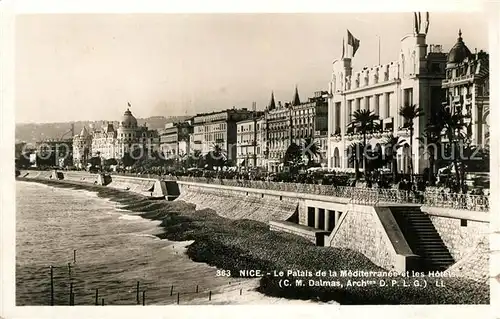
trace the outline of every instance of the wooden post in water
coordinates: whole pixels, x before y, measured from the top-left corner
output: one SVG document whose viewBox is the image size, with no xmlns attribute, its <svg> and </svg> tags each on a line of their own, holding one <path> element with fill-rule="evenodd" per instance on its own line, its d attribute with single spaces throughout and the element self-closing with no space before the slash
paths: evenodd
<svg viewBox="0 0 500 319">
<path fill-rule="evenodd" d="M 200 292 L 199 291 L 199 288 L 197 284 L 196 286 L 196 293 Z"/>
<path fill-rule="evenodd" d="M 68 263 L 68 274 L 71 279 L 71 263 Z"/>
<path fill-rule="evenodd" d="M 70 283 L 70 287 L 69 300 L 69 304 L 71 307 L 72 303 L 73 287 L 73 283 Z"/>
<path fill-rule="evenodd" d="M 76 263 L 76 251 L 78 250 L 74 250 L 74 254 L 73 258 L 74 256 L 74 261 L 72 262 Z"/>
<path fill-rule="evenodd" d="M 54 291 L 53 274 L 53 266 L 50 266 L 50 281 L 51 289 L 50 287 L 51 293 L 51 301 L 50 305 L 53 306 L 54 306 Z"/>
<path fill-rule="evenodd" d="M 102 302 L 101 305 L 104 306 L 104 298 L 102 298 Z"/>
<path fill-rule="evenodd" d="M 212 295 L 211 291 L 209 291 L 209 301 L 211 301 L 211 295 Z"/>
<path fill-rule="evenodd" d="M 173 290 L 174 286 L 172 285 L 171 284 L 170 296 L 172 296 L 173 292 Z"/>
<path fill-rule="evenodd" d="M 178 291 L 177 296 L 177 304 L 179 304 L 180 294 Z"/>
<path fill-rule="evenodd" d="M 242 289 L 240 289 L 240 295 L 242 295 Z"/>
<path fill-rule="evenodd" d="M 73 292 L 71 295 L 71 301 L 73 307 L 75 304 L 75 295 Z"/>
<path fill-rule="evenodd" d="M 98 305 L 98 288 L 96 288 L 95 293 L 95 305 Z"/>
<path fill-rule="evenodd" d="M 136 300 L 137 304 L 140 304 L 140 297 L 139 293 L 140 295 L 139 288 L 140 290 L 140 285 L 139 281 L 137 281 L 136 290 Z"/>
<path fill-rule="evenodd" d="M 145 306 L 145 291 L 146 293 L 145 289 L 142 294 L 142 305 Z"/>
</svg>

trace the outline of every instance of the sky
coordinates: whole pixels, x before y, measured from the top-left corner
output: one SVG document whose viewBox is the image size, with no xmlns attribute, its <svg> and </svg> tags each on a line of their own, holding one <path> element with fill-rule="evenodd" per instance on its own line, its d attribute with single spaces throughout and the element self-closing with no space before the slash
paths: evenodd
<svg viewBox="0 0 500 319">
<path fill-rule="evenodd" d="M 273 90 L 277 101 L 291 101 L 296 85 L 302 100 L 312 96 L 315 91 L 327 90 L 334 60 L 340 57 L 343 39 L 348 28 L 361 43 L 353 62 L 354 71 L 378 64 L 378 36 L 380 36 L 381 64 L 397 60 L 401 37 L 413 32 L 413 12 L 400 13 L 353 13 L 211 14 L 26 14 L 17 16 L 15 27 L 15 111 L 16 123 L 37 122 L 57 122 L 87 120 L 119 120 L 130 101 L 135 117 L 190 115 L 235 107 L 251 107 L 254 100 L 258 109 L 264 109 Z M 488 51 L 488 22 L 483 13 L 431 13 L 427 44 L 441 44 L 446 52 L 456 43 L 459 27 L 466 44 L 473 53 L 475 48 Z"/>
</svg>

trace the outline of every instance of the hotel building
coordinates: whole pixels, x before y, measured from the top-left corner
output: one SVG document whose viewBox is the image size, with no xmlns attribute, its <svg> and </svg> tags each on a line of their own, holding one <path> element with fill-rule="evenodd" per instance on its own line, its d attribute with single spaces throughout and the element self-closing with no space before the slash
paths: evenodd
<svg viewBox="0 0 500 319">
<path fill-rule="evenodd" d="M 382 146 L 388 135 L 401 136 L 406 142 L 403 147 L 398 150 L 398 170 L 408 173 L 410 164 L 409 135 L 407 129 L 403 128 L 404 120 L 399 114 L 400 107 L 407 105 L 416 105 L 423 110 L 426 115 L 414 120 L 414 129 L 413 152 L 414 156 L 413 167 L 415 173 L 421 173 L 428 163 L 423 156 L 418 156 L 420 151 L 418 139 L 427 124 L 427 116 L 432 105 L 440 105 L 442 101 L 442 82 L 445 77 L 446 57 L 439 45 L 427 45 L 426 40 L 427 30 L 420 32 L 419 26 L 415 26 L 414 33 L 401 38 L 401 47 L 398 60 L 387 64 L 370 67 L 362 67 L 358 72 L 353 72 L 354 57 L 345 57 L 334 61 L 332 79 L 329 86 L 328 144 L 329 152 L 328 167 L 349 171 L 354 171 L 354 164 L 348 160 L 348 149 L 353 143 L 363 141 L 360 133 L 355 129 L 350 128 L 349 124 L 352 120 L 352 113 L 362 109 L 371 111 L 378 116 L 381 127 L 380 131 L 369 135 L 367 141 L 372 147 Z"/>
<path fill-rule="evenodd" d="M 237 125 L 237 161 L 236 163 L 238 167 L 266 167 L 266 161 L 265 150 L 266 142 L 265 119 L 262 112 L 255 113 L 255 118 L 250 119 L 238 122 Z"/>
<path fill-rule="evenodd" d="M 118 129 L 115 129 L 113 123 L 108 122 L 99 129 L 88 132 L 86 128 L 82 129 L 81 133 L 73 137 L 73 157 L 75 162 L 81 166 L 85 160 L 85 155 L 88 148 L 89 157 L 99 156 L 103 159 L 109 159 L 114 158 L 118 160 L 122 159 L 125 153 L 129 152 L 138 147 L 143 149 L 146 152 L 153 152 L 159 150 L 159 138 L 157 130 L 149 130 L 146 125 L 142 126 L 137 126 L 137 120 L 132 114 L 128 108 L 119 123 Z"/>
<path fill-rule="evenodd" d="M 292 120 L 290 103 L 285 103 L 284 105 L 280 102 L 276 105 L 274 97 L 274 93 L 272 93 L 270 102 L 265 111 L 265 118 L 267 137 L 267 142 L 265 154 L 267 155 L 267 170 L 270 172 L 277 172 L 282 165 L 281 164 L 286 151 L 292 141 Z"/>
<path fill-rule="evenodd" d="M 485 52 L 481 51 L 473 54 L 465 44 L 462 38 L 461 30 L 457 42 L 448 54 L 446 69 L 446 78 L 442 81 L 442 86 L 446 91 L 446 99 L 442 104 L 452 107 L 455 112 L 460 112 L 465 116 L 466 128 L 465 133 L 470 139 L 471 144 L 485 146 L 489 143 L 489 55 Z"/>
<path fill-rule="evenodd" d="M 219 145 L 224 152 L 225 152 L 228 159 L 234 162 L 237 158 L 237 149 L 236 145 L 237 141 L 237 122 L 252 118 L 253 114 L 254 113 L 245 108 L 241 109 L 232 108 L 227 110 L 201 114 L 196 115 L 193 120 L 193 151 L 197 150 L 204 154 L 206 154 L 214 149 L 214 145 Z"/>
<path fill-rule="evenodd" d="M 160 150 L 162 151 L 165 158 L 176 158 L 185 155 L 190 154 L 191 151 L 189 142 L 190 136 L 193 132 L 192 120 L 187 120 L 189 121 L 174 123 L 167 123 L 164 130 L 160 133 Z"/>
<path fill-rule="evenodd" d="M 268 170 L 272 172 L 279 171 L 286 151 L 292 142 L 302 147 L 306 138 L 316 142 L 321 155 L 315 161 L 327 160 L 328 112 L 328 92 L 324 91 L 319 91 L 315 92 L 313 97 L 309 98 L 305 103 L 301 101 L 296 87 L 292 101 L 283 105 L 279 101 L 276 107 L 273 93 L 265 115 L 267 127 L 267 143 L 269 152 L 268 165 Z"/>
</svg>

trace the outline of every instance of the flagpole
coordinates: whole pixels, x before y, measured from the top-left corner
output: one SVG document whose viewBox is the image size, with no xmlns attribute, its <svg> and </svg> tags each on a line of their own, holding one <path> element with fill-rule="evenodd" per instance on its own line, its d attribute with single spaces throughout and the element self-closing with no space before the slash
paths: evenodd
<svg viewBox="0 0 500 319">
<path fill-rule="evenodd" d="M 378 35 L 378 65 L 380 65 L 380 50 L 381 52 L 380 43 L 380 35 Z"/>
</svg>

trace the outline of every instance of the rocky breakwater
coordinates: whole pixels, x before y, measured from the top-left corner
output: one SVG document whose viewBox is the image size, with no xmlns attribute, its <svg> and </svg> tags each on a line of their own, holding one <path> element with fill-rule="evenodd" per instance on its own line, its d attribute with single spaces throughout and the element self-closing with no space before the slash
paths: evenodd
<svg viewBox="0 0 500 319">
<path fill-rule="evenodd" d="M 177 199 L 196 205 L 196 209 L 214 209 L 220 216 L 232 219 L 249 219 L 267 223 L 272 220 L 293 220 L 298 218 L 298 211 L 299 199 L 267 194 L 265 190 L 254 190 L 236 187 L 185 182 L 178 182 L 181 190 L 180 195 Z"/>
</svg>

